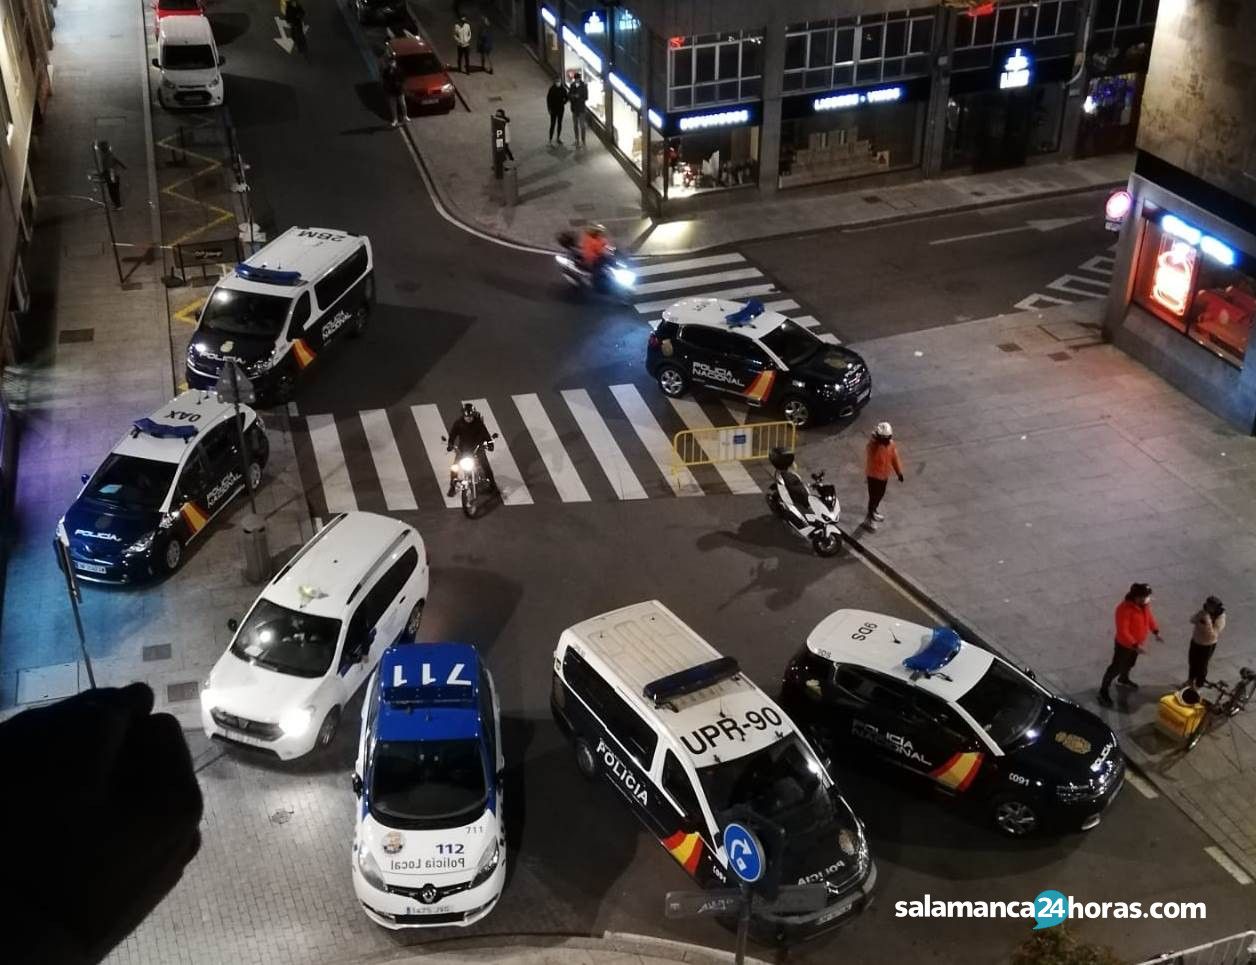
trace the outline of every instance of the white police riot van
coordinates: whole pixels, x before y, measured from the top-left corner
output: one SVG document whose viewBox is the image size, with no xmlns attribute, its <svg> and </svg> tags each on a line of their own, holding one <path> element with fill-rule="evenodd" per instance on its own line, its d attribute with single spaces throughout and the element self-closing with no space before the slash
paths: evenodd
<svg viewBox="0 0 1256 965">
<path fill-rule="evenodd" d="M 589 778 L 606 780 L 677 862 L 704 888 L 734 886 L 722 833 L 730 821 L 748 812 L 780 831 L 783 842 L 774 860 L 781 885 L 825 883 L 829 900 L 821 911 L 801 914 L 757 913 L 756 930 L 779 940 L 808 937 L 836 925 L 865 906 L 877 877 L 861 823 L 850 809 L 815 752 L 781 708 L 741 672 L 734 658 L 723 657 L 658 600 L 628 606 L 584 621 L 564 631 L 554 654 L 551 708 L 556 721 L 574 742 L 577 768 Z"/>
<path fill-rule="evenodd" d="M 374 264 L 370 238 L 334 229 L 292 227 L 236 267 L 216 284 L 203 308 L 187 351 L 186 372 L 189 387 L 213 389 L 227 360 L 238 361 L 253 384 L 260 398 L 282 403 L 292 394 L 299 376 L 334 340 L 363 333 L 375 300 Z"/>
<path fill-rule="evenodd" d="M 400 643 L 387 648 L 368 689 L 352 786 L 359 800 L 351 861 L 354 890 L 367 916 L 387 928 L 467 926 L 487 916 L 500 897 L 507 869 L 502 784 L 504 758 L 501 746 L 500 709 L 492 678 L 473 645 L 458 643 Z"/>
</svg>

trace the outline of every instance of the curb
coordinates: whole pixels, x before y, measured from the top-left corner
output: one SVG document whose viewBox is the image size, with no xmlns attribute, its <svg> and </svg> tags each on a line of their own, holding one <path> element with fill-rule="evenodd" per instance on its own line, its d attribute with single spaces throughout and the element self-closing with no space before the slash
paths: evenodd
<svg viewBox="0 0 1256 965">
<path fill-rule="evenodd" d="M 344 965 L 417 965 L 436 956 L 446 955 L 474 962 L 476 953 L 514 949 L 525 951 L 551 950 L 546 961 L 557 961 L 565 958 L 584 964 L 596 959 L 587 953 L 600 953 L 608 959 L 631 955 L 689 965 L 727 965 L 735 961 L 735 954 L 679 941 L 629 933 L 605 932 L 602 936 L 555 933 L 499 934 L 441 939 L 412 946 L 408 952 L 390 951 L 344 961 Z M 766 960 L 746 956 L 744 960 L 749 965 L 770 965 Z M 509 961 L 504 955 L 499 961 Z"/>
</svg>

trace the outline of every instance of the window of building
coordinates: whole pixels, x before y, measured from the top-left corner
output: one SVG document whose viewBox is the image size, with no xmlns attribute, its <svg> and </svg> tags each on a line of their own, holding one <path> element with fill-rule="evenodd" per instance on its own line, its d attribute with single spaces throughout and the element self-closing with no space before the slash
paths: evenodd
<svg viewBox="0 0 1256 965">
<path fill-rule="evenodd" d="M 762 31 L 741 31 L 743 32 L 672 38 L 669 42 L 669 107 L 674 110 L 708 106 L 758 98 L 762 89 Z"/>
<path fill-rule="evenodd" d="M 783 90 L 790 92 L 837 89 L 848 86 L 876 83 L 893 79 L 928 74 L 929 56 L 932 49 L 936 11 L 932 7 L 881 14 L 864 15 L 833 21 L 812 21 L 792 25 L 787 32 Z"/>
<path fill-rule="evenodd" d="M 1233 249 L 1205 235 L 1194 236 L 1189 226 L 1172 234 L 1161 226 L 1169 216 L 1159 214 L 1155 220 L 1146 220 L 1135 280 L 1134 301 L 1156 316 L 1237 367 L 1243 363 L 1256 313 L 1256 257 Z"/>
<path fill-rule="evenodd" d="M 956 71 L 990 67 L 994 63 L 996 47 L 1016 44 L 1033 45 L 1036 59 L 1045 60 L 1054 57 L 1071 56 L 1073 52 L 1073 37 L 1078 27 L 1078 0 L 1042 0 L 1042 2 L 1000 6 L 992 13 L 975 17 L 960 16 L 957 20 L 953 66 Z"/>
</svg>

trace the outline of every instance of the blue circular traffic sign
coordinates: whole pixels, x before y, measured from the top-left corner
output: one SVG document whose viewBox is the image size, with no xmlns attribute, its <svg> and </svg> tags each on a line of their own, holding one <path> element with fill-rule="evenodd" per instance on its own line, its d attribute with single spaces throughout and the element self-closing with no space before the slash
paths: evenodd
<svg viewBox="0 0 1256 965">
<path fill-rule="evenodd" d="M 766 862 L 762 845 L 754 833 L 743 825 L 733 822 L 724 827 L 723 840 L 730 867 L 739 879 L 748 884 L 758 881 L 763 875 Z"/>
</svg>

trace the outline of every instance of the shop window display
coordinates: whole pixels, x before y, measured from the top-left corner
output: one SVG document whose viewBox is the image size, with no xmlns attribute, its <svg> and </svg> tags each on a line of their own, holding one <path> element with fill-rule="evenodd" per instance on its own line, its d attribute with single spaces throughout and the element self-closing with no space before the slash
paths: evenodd
<svg viewBox="0 0 1256 965">
<path fill-rule="evenodd" d="M 655 179 L 655 186 L 665 198 L 683 197 L 706 191 L 758 184 L 759 127 L 740 127 L 721 130 L 715 130 L 666 138 L 656 159 L 658 175 Z"/>
<path fill-rule="evenodd" d="M 797 186 L 909 168 L 919 164 L 924 107 L 921 103 L 881 105 L 828 112 L 782 124 L 779 187 Z"/>
<path fill-rule="evenodd" d="M 1233 364 L 1240 365 L 1245 357 L 1253 323 L 1256 319 L 1256 260 L 1205 237 L 1197 243 L 1167 232 L 1158 223 L 1147 221 L 1134 290 L 1135 301 L 1153 314 Z"/>
</svg>

